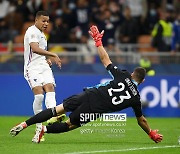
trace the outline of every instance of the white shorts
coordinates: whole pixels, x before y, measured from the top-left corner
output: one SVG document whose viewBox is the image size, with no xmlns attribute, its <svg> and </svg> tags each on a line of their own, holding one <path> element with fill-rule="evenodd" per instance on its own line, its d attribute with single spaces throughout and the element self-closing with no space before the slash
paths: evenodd
<svg viewBox="0 0 180 154">
<path fill-rule="evenodd" d="M 29 67 L 28 67 L 24 70 L 25 72 L 24 71 L 24 76 L 28 83 L 31 89 L 37 86 L 43 86 L 47 84 L 51 83 L 55 86 L 56 86 L 55 81 L 52 70 L 51 69 L 47 63 L 40 63 L 42 64 L 32 65 Z"/>
</svg>

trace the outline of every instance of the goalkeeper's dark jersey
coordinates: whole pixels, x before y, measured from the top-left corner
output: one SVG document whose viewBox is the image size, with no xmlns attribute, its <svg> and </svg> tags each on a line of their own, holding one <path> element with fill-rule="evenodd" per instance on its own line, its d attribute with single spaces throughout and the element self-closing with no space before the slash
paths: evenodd
<svg viewBox="0 0 180 154">
<path fill-rule="evenodd" d="M 119 111 L 126 108 L 131 107 L 133 108 L 136 116 L 139 117 L 142 115 L 140 98 L 139 91 L 138 93 L 136 82 L 132 81 L 131 76 L 129 72 L 124 70 L 121 70 L 112 64 L 109 64 L 106 68 L 111 75 L 113 79 L 113 80 L 110 81 L 103 84 L 100 84 L 93 87 L 89 87 L 85 90 L 88 94 L 90 99 L 92 99 L 90 105 L 91 110 L 94 112 L 102 112 L 100 113 L 107 112 L 114 112 Z"/>
</svg>

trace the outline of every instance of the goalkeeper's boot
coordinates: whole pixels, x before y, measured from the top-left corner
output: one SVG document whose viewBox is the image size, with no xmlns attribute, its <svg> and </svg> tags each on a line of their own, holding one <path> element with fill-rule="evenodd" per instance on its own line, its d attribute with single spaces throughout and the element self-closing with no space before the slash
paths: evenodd
<svg viewBox="0 0 180 154">
<path fill-rule="evenodd" d="M 67 115 L 63 114 L 55 117 L 50 118 L 52 119 L 47 120 L 47 124 L 50 125 L 56 122 L 60 122 L 64 120 L 66 116 Z"/>
<path fill-rule="evenodd" d="M 21 131 L 27 127 L 27 124 L 24 122 L 23 122 L 19 124 L 14 127 L 10 130 L 10 135 L 14 137 L 15 136 Z"/>
<path fill-rule="evenodd" d="M 44 134 L 44 126 L 40 125 L 41 126 L 37 126 L 36 129 L 35 135 L 32 140 L 32 142 L 37 143 L 39 143 L 41 141 L 42 137 Z"/>
</svg>

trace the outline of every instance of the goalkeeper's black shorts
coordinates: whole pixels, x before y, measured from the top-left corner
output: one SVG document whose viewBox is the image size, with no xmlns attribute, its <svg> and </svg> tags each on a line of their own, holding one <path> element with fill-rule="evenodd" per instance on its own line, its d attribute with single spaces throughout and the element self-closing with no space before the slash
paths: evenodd
<svg viewBox="0 0 180 154">
<path fill-rule="evenodd" d="M 94 113 L 90 105 L 93 102 L 91 101 L 99 103 L 98 102 L 98 98 L 97 98 L 92 95 L 90 95 L 86 92 L 83 92 L 77 95 L 74 95 L 68 98 L 63 101 L 63 106 L 66 112 L 71 112 L 69 116 L 70 120 L 70 121 L 73 125 L 80 126 L 90 121 L 90 118 L 86 117 L 86 119 L 84 119 L 84 115 L 86 114 L 88 116 L 88 114 L 92 116 L 92 114 L 96 114 L 95 115 L 94 117 L 98 118 L 97 113 L 100 113 L 98 112 Z"/>
</svg>

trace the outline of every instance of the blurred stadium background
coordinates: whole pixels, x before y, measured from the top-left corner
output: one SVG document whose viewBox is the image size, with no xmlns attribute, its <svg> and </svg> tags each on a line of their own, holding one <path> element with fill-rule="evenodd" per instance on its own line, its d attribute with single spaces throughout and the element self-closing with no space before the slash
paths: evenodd
<svg viewBox="0 0 180 154">
<path fill-rule="evenodd" d="M 28 27 L 34 23 L 34 19 L 35 13 L 39 10 L 47 10 L 50 14 L 50 23 L 46 33 L 49 51 L 57 53 L 61 57 L 63 65 L 61 69 L 55 66 L 52 66 L 57 85 L 56 90 L 57 103 L 61 103 L 62 99 L 66 98 L 72 94 L 79 93 L 84 87 L 97 84 L 110 79 L 110 77 L 101 63 L 96 52 L 92 39 L 88 36 L 88 28 L 93 24 L 97 25 L 101 30 L 105 29 L 105 34 L 103 42 L 113 62 L 121 68 L 131 71 L 137 66 L 142 66 L 146 68 L 148 72 L 146 81 L 139 89 L 142 96 L 144 114 L 149 117 L 180 117 L 180 64 L 179 39 L 173 49 L 173 28 L 169 35 L 170 40 L 169 44 L 161 44 L 161 47 L 167 46 L 167 48 L 160 48 L 156 45 L 152 45 L 154 36 L 152 32 L 156 24 L 161 20 L 166 20 L 172 24 L 178 20 L 178 11 L 180 8 L 180 2 L 177 0 L 161 0 L 157 1 L 153 0 L 60 0 L 0 0 L 0 95 L 0 102 L 1 106 L 0 115 L 5 116 L 33 115 L 32 105 L 33 95 L 28 85 L 23 77 L 23 39 L 25 31 Z M 128 116 L 134 116 L 131 110 L 127 110 Z M 161 35 L 160 39 L 165 36 Z"/>
<path fill-rule="evenodd" d="M 0 102 L 0 153 L 39 153 L 120 153 L 179 153 L 179 147 L 177 144 L 178 137 L 180 133 L 179 119 L 180 115 L 180 46 L 180 31 L 175 31 L 171 26 L 177 24 L 177 29 L 179 29 L 180 21 L 179 16 L 180 4 L 179 0 L 74 0 L 0 0 Z M 39 10 L 47 10 L 50 15 L 50 20 L 49 27 L 45 33 L 48 41 L 48 50 L 52 52 L 56 52 L 62 60 L 62 68 L 60 69 L 54 65 L 52 67 L 56 81 L 56 96 L 58 104 L 65 98 L 73 94 L 81 92 L 84 87 L 99 84 L 111 79 L 99 59 L 92 40 L 88 34 L 88 28 L 93 24 L 97 25 L 100 30 L 105 30 L 105 34 L 103 39 L 103 43 L 109 54 L 113 62 L 121 68 L 131 71 L 137 66 L 141 66 L 147 69 L 147 75 L 145 83 L 140 86 L 139 89 L 142 98 L 144 115 L 147 117 L 152 129 L 158 128 L 164 136 L 163 142 L 155 145 L 138 126 L 135 119 L 133 118 L 134 114 L 130 109 L 123 111 L 127 113 L 127 123 L 126 127 L 117 127 L 125 130 L 125 134 L 116 134 L 126 136 L 122 137 L 109 137 L 104 133 L 91 134 L 87 133 L 82 135 L 80 132 L 96 128 L 88 127 L 82 127 L 71 132 L 55 135 L 48 134 L 45 142 L 38 145 L 30 144 L 34 130 L 33 126 L 23 132 L 13 140 L 9 133 L 10 128 L 17 123 L 23 121 L 33 114 L 32 104 L 33 98 L 33 94 L 23 76 L 23 40 L 24 34 L 27 28 L 34 23 L 34 19 L 35 13 Z M 163 21 L 161 28 L 156 29 L 157 24 Z M 106 130 L 110 127 L 102 127 Z"/>
</svg>

